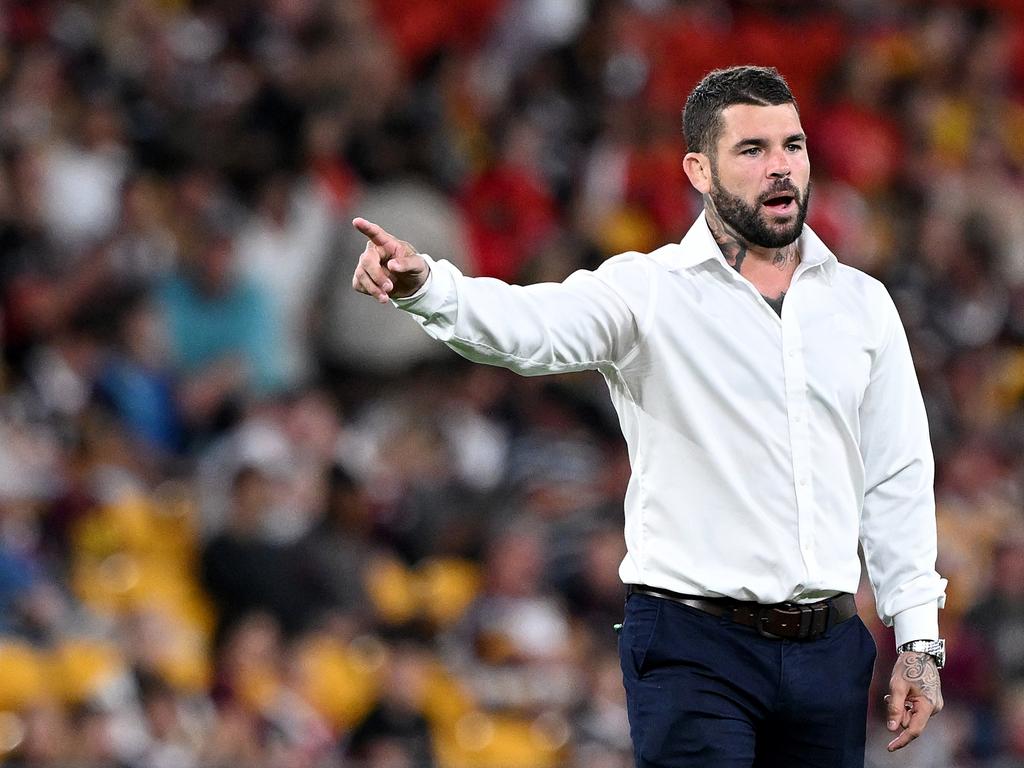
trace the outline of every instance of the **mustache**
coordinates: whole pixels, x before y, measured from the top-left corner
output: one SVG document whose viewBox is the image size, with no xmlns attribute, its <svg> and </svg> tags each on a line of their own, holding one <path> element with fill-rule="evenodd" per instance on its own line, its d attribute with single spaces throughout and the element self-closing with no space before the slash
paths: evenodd
<svg viewBox="0 0 1024 768">
<path fill-rule="evenodd" d="M 763 203 L 770 199 L 783 195 L 788 195 L 793 197 L 797 202 L 801 202 L 803 195 L 789 179 L 784 180 L 777 180 L 770 189 L 759 197 L 758 202 Z"/>
</svg>

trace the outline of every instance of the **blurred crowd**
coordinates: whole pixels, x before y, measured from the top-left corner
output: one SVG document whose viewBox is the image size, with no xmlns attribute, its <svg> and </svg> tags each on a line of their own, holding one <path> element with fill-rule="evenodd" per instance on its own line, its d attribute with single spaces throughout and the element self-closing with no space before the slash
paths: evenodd
<svg viewBox="0 0 1024 768">
<path fill-rule="evenodd" d="M 646 250 L 681 237 L 701 206 L 682 175 L 681 102 L 707 69 L 738 63 L 775 64 L 791 82 L 808 135 L 814 182 L 809 221 L 841 259 L 886 281 L 908 328 L 936 447 L 940 572 L 951 580 L 941 623 L 951 659 L 943 675 L 946 708 L 908 751 L 888 757 L 880 706 L 895 651 L 864 587 L 857 602 L 879 645 L 867 765 L 1010 768 L 1024 763 L 1024 5 L 1018 0 L 435 0 L 0 0 L 0 763 L 9 766 L 487 768 L 627 768 L 631 756 L 613 625 L 621 619 L 622 497 L 630 468 L 616 420 L 596 374 L 527 379 L 466 363 L 430 340 L 404 315 L 351 292 L 351 271 L 362 244 L 347 222 L 358 213 L 471 273 L 524 282 L 557 280 L 624 250 Z"/>
</svg>

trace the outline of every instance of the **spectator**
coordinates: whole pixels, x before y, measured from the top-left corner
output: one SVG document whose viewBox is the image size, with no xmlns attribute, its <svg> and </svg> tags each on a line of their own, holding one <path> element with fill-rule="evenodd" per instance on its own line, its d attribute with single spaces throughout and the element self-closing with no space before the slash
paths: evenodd
<svg viewBox="0 0 1024 768">
<path fill-rule="evenodd" d="M 180 377 L 179 396 L 183 415 L 190 427 L 200 432 L 220 426 L 248 392 L 267 394 L 281 384 L 278 326 L 265 295 L 259 288 L 236 275 L 234 246 L 231 234 L 220 225 L 199 224 L 195 245 L 186 253 L 180 270 L 161 284 L 157 295 L 169 331 L 173 362 Z"/>
<path fill-rule="evenodd" d="M 347 271 L 344 278 L 336 277 L 332 285 L 326 334 L 327 354 L 334 363 L 361 376 L 387 376 L 409 371 L 416 363 L 439 359 L 438 350 L 422 338 L 422 333 L 411 319 L 380 312 L 374 306 L 352 300 Z M 445 254 L 454 263 L 465 265 L 469 259 L 460 217 L 453 201 L 434 188 L 413 178 L 401 176 L 388 183 L 368 188 L 360 199 L 360 210 L 373 211 L 384 221 L 402 221 L 408 230 L 420 237 L 423 249 Z M 347 231 L 338 244 L 339 252 L 350 252 L 354 241 Z M 338 263 L 338 274 L 344 271 Z"/>
<path fill-rule="evenodd" d="M 633 764 L 631 742 L 625 714 L 625 697 L 621 682 L 618 658 L 610 654 L 600 654 L 588 664 L 586 689 L 573 718 L 576 730 L 577 756 L 576 765 L 582 768 L 628 768 Z"/>
<path fill-rule="evenodd" d="M 547 590 L 541 579 L 544 558 L 543 539 L 535 528 L 524 525 L 511 528 L 491 539 L 485 567 L 485 589 L 453 631 L 451 649 L 456 667 L 471 687 L 475 696 L 483 705 L 497 710 L 536 711 L 544 707 L 565 706 L 572 700 L 575 670 L 569 667 L 571 631 L 567 613 L 561 601 Z"/>
<path fill-rule="evenodd" d="M 140 698 L 147 725 L 149 740 L 142 755 L 133 762 L 139 768 L 196 768 L 199 764 L 199 752 L 203 735 L 194 717 L 190 718 L 184 709 L 177 693 L 171 685 L 161 678 L 154 676 L 144 676 L 141 681 Z"/>
<path fill-rule="evenodd" d="M 292 389 L 311 380 L 317 374 L 312 343 L 317 304 L 320 295 L 335 228 L 327 198 L 306 180 L 294 181 L 283 174 L 270 177 L 263 186 L 256 214 L 239 230 L 236 246 L 240 272 L 270 298 L 274 316 L 280 319 L 281 342 L 275 352 L 281 355 L 278 365 L 283 387 Z"/>
<path fill-rule="evenodd" d="M 986 639 L 992 650 L 995 678 L 1005 684 L 1011 685 L 1024 681 L 1024 575 L 1024 543 L 1018 539 L 999 543 L 993 562 L 992 585 L 988 593 L 982 597 L 966 618 L 967 624 L 977 630 L 980 635 Z"/>
<path fill-rule="evenodd" d="M 108 356 L 96 380 L 95 397 L 108 407 L 143 448 L 169 455 L 176 453 L 183 447 L 183 429 L 175 396 L 175 382 L 169 363 L 165 329 L 158 309 L 144 293 L 129 298 L 122 306 L 117 331 L 118 343 Z"/>
<path fill-rule="evenodd" d="M 121 116 L 117 103 L 110 98 L 98 95 L 76 106 L 80 114 L 78 126 L 70 132 L 69 140 L 55 144 L 43 157 L 42 178 L 43 220 L 50 238 L 73 261 L 90 246 L 97 244 L 113 232 L 118 218 L 120 188 L 130 169 L 130 155 L 124 141 Z"/>
<path fill-rule="evenodd" d="M 292 548 L 267 541 L 265 526 L 270 505 L 270 481 L 261 469 L 252 466 L 240 469 L 234 479 L 232 496 L 225 529 L 206 544 L 201 555 L 202 581 L 217 607 L 218 617 L 216 637 L 222 642 L 237 623 L 250 614 L 265 611 L 277 620 L 286 632 L 293 633 L 305 626 L 309 619 L 307 597 L 297 579 L 297 569 Z"/>
<path fill-rule="evenodd" d="M 418 768 L 433 768 L 436 764 L 430 726 L 423 712 L 431 658 L 428 650 L 408 641 L 401 641 L 391 646 L 382 698 L 350 735 L 346 751 L 349 756 L 373 766 L 407 766 Z"/>
<path fill-rule="evenodd" d="M 1020 548 L 1024 466 L 1024 5 L 1018 0 L 949 0 L 941 4 L 851 0 L 825 4 L 743 0 L 572 2 L 541 0 L 208 2 L 0 0 L 0 660 L 14 641 L 45 670 L 83 629 L 129 661 L 137 677 L 158 673 L 168 684 L 79 699 L 61 698 L 66 675 L 35 676 L 27 664 L 0 679 L 0 763 L 45 768 L 89 761 L 218 766 L 299 766 L 346 761 L 354 744 L 366 766 L 415 767 L 431 745 L 431 760 L 496 768 L 507 745 L 537 741 L 533 720 L 573 724 L 563 752 L 531 752 L 543 764 L 619 768 L 623 719 L 608 653 L 623 599 L 613 567 L 622 543 L 620 508 L 629 461 L 597 378 L 565 378 L 554 388 L 463 365 L 431 343 L 409 320 L 351 295 L 348 227 L 335 243 L 335 226 L 353 206 L 466 271 L 510 270 L 527 282 L 558 280 L 611 254 L 674 238 L 697 204 L 682 184 L 677 100 L 707 68 L 749 61 L 779 65 L 797 92 L 816 158 L 809 220 L 844 260 L 886 281 L 898 303 L 926 398 L 937 465 L 941 569 L 949 572 L 947 711 L 905 758 L 930 768 L 1019 766 Z M 315 622 L 320 682 L 340 695 L 321 713 L 304 698 L 302 629 Z M 379 640 L 413 615 L 416 642 Z M 471 740 L 454 724 L 479 703 Z M 503 729 L 529 708 L 521 743 Z M 881 746 L 867 764 L 886 765 Z"/>
<path fill-rule="evenodd" d="M 380 545 L 374 538 L 374 522 L 369 498 L 364 488 L 343 468 L 336 465 L 330 469 L 323 517 L 298 546 L 301 567 L 306 576 L 306 580 L 318 596 L 317 602 L 324 610 L 337 613 L 364 625 L 371 617 L 367 615 L 366 591 L 367 587 L 366 577 Z"/>
</svg>

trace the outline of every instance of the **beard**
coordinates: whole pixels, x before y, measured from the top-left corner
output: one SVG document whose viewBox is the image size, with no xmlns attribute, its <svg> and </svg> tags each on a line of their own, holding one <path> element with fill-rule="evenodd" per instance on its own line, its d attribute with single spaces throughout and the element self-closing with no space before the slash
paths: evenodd
<svg viewBox="0 0 1024 768">
<path fill-rule="evenodd" d="M 801 233 L 806 217 L 811 188 L 810 180 L 802 193 L 788 179 L 779 181 L 767 192 L 761 195 L 753 205 L 726 190 L 722 185 L 717 171 L 712 169 L 712 185 L 709 195 L 720 217 L 745 240 L 754 245 L 766 248 L 778 248 L 786 246 L 795 241 Z M 781 195 L 791 195 L 798 206 L 795 219 L 786 226 L 773 223 L 771 214 L 762 209 L 762 204 L 768 200 Z"/>
</svg>

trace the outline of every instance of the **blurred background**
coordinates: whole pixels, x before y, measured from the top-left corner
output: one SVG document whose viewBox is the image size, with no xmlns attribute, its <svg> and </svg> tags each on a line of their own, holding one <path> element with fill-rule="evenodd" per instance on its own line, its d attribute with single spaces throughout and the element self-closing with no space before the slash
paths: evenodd
<svg viewBox="0 0 1024 768">
<path fill-rule="evenodd" d="M 681 170 L 680 105 L 707 69 L 741 62 L 777 65 L 794 87 L 810 142 L 814 182 L 810 222 L 843 261 L 883 279 L 895 297 L 911 339 L 936 449 L 940 571 L 951 580 L 941 623 L 951 659 L 943 677 L 946 708 L 911 748 L 889 757 L 880 706 L 895 652 L 864 587 L 858 603 L 880 646 L 869 726 L 868 766 L 1024 766 L 1024 1 L 706 0 L 0 0 L 0 761 L 9 766 L 484 768 L 626 768 L 631 760 L 613 624 L 621 619 L 622 502 L 629 462 L 601 381 L 595 374 L 527 380 L 460 361 L 398 312 L 351 292 L 350 275 L 362 244 L 347 223 L 362 214 L 469 273 L 525 282 L 557 280 L 619 252 L 680 239 L 700 207 Z"/>
</svg>

